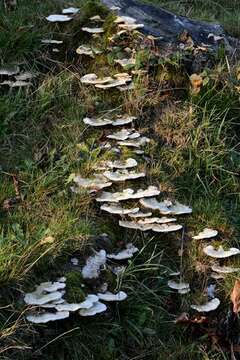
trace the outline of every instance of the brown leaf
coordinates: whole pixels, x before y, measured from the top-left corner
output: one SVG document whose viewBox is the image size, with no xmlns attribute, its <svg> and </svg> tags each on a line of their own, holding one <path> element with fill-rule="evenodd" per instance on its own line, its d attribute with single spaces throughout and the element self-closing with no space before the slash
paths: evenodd
<svg viewBox="0 0 240 360">
<path fill-rule="evenodd" d="M 231 295 L 231 300 L 233 304 L 233 311 L 235 314 L 239 313 L 240 309 L 240 280 L 236 280 Z"/>
</svg>

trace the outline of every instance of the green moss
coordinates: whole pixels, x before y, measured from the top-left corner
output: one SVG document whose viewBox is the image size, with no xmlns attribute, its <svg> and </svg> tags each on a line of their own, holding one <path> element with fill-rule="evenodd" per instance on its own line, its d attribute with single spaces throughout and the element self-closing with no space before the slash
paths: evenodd
<svg viewBox="0 0 240 360">
<path fill-rule="evenodd" d="M 72 303 L 76 302 L 80 302 L 84 300 L 86 295 L 82 287 L 83 285 L 83 279 L 81 273 L 77 271 L 71 271 L 66 274 L 66 296 L 65 296 L 68 302 L 72 302 Z"/>
</svg>

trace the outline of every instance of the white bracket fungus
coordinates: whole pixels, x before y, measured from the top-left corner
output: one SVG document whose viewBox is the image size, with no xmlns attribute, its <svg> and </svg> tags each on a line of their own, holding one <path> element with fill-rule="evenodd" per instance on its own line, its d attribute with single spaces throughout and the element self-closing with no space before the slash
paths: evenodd
<svg viewBox="0 0 240 360">
<path fill-rule="evenodd" d="M 114 19 L 114 23 L 119 24 L 121 23 L 132 24 L 136 23 L 136 19 L 132 17 L 126 16 L 117 16 L 115 20 Z"/>
<path fill-rule="evenodd" d="M 67 8 L 66 8 L 62 10 L 62 13 L 65 14 L 75 14 L 79 12 L 80 10 L 79 8 L 71 7 Z"/>
<path fill-rule="evenodd" d="M 134 218 L 145 218 L 150 217 L 152 216 L 152 212 L 144 212 L 139 210 L 138 212 L 129 214 L 129 217 Z"/>
<path fill-rule="evenodd" d="M 104 29 L 102 28 L 94 28 L 86 27 L 82 27 L 82 31 L 87 32 L 93 34 L 99 34 L 104 32 Z"/>
<path fill-rule="evenodd" d="M 132 130 L 123 129 L 119 131 L 109 135 L 107 135 L 107 138 L 116 140 L 121 141 L 129 139 L 134 139 L 140 137 L 140 133 L 136 132 L 133 130 Z"/>
<path fill-rule="evenodd" d="M 107 258 L 117 260 L 123 260 L 127 259 L 132 258 L 135 253 L 139 251 L 140 250 L 131 243 L 130 243 L 126 245 L 126 249 L 125 249 L 121 251 L 116 254 L 107 254 Z"/>
<path fill-rule="evenodd" d="M 89 118 L 87 117 L 83 119 L 83 122 L 87 125 L 93 126 L 95 127 L 108 125 L 119 126 L 131 123 L 132 121 L 136 119 L 136 117 L 130 116 L 126 116 L 124 117 L 120 117 L 113 120 L 106 118 Z"/>
<path fill-rule="evenodd" d="M 144 177 L 147 175 L 143 172 L 141 172 L 129 171 L 125 169 L 124 170 L 110 171 L 105 171 L 103 174 L 105 177 L 111 181 L 116 181 L 114 182 L 122 181 L 138 179 L 139 178 Z"/>
<path fill-rule="evenodd" d="M 98 88 L 103 89 L 107 89 L 121 86 L 126 84 L 126 80 L 121 80 L 123 79 L 117 80 L 119 79 L 114 79 L 108 82 L 109 83 L 101 84 L 95 84 L 95 87 Z"/>
<path fill-rule="evenodd" d="M 116 294 L 114 294 L 108 291 L 109 292 L 102 293 L 98 293 L 97 295 L 100 300 L 109 302 L 114 301 L 122 301 L 126 299 L 127 298 L 127 294 L 125 292 L 121 291 Z"/>
<path fill-rule="evenodd" d="M 112 77 L 98 78 L 98 76 L 97 75 L 93 73 L 89 73 L 80 78 L 80 81 L 84 84 L 96 85 L 97 84 L 105 84 L 111 82 L 109 81 L 113 81 L 113 79 Z"/>
<path fill-rule="evenodd" d="M 177 290 L 179 294 L 185 294 L 189 292 L 190 292 L 190 287 L 189 283 L 179 282 L 177 282 L 173 280 L 169 280 L 168 282 L 168 286 L 172 289 Z"/>
<path fill-rule="evenodd" d="M 92 179 L 84 178 L 83 178 L 79 175 L 75 176 L 73 180 L 79 187 L 91 189 L 95 190 L 99 190 L 110 186 L 113 184 L 107 180 L 103 175 L 99 174 L 95 174 L 93 178 Z"/>
<path fill-rule="evenodd" d="M 134 167 L 138 165 L 137 161 L 136 160 L 132 158 L 129 158 L 125 160 L 106 161 L 101 162 L 98 167 L 98 169 L 115 169 L 113 168 L 120 169 L 126 169 Z"/>
<path fill-rule="evenodd" d="M 60 320 L 65 319 L 69 317 L 69 312 L 67 311 L 61 311 L 54 313 L 46 312 L 38 314 L 28 314 L 26 317 L 28 321 L 34 323 L 38 324 L 45 323 L 52 321 Z"/>
<path fill-rule="evenodd" d="M 91 279 L 98 278 L 99 274 L 100 274 L 100 270 L 103 265 L 105 265 L 106 261 L 106 252 L 105 250 L 101 250 L 98 252 L 96 252 L 96 254 L 92 256 L 91 256 L 87 259 L 86 264 L 83 268 L 82 271 L 82 275 L 84 279 Z"/>
<path fill-rule="evenodd" d="M 130 139 L 122 141 L 118 141 L 118 143 L 117 144 L 121 146 L 136 147 L 137 147 L 137 148 L 145 145 L 150 142 L 150 139 L 146 137 L 139 137 L 135 140 L 136 139 L 132 139 L 134 140 Z"/>
<path fill-rule="evenodd" d="M 191 208 L 185 205 L 183 205 L 178 202 L 177 201 L 174 205 L 173 203 L 165 200 L 166 201 L 159 202 L 156 198 L 153 198 L 149 199 L 141 199 L 140 201 L 141 205 L 145 207 L 154 210 L 159 210 L 161 214 L 166 215 L 171 215 L 169 214 L 175 215 L 188 214 L 192 212 Z"/>
<path fill-rule="evenodd" d="M 146 231 L 151 230 L 155 232 L 165 233 L 177 231 L 181 229 L 182 229 L 182 225 L 174 224 L 168 224 L 166 223 L 162 224 L 146 223 L 126 221 L 119 221 L 119 225 L 126 228 L 139 230 L 142 231 Z"/>
<path fill-rule="evenodd" d="M 209 229 L 210 228 L 205 228 L 204 230 L 197 235 L 192 237 L 194 238 L 193 239 L 199 240 L 211 238 L 217 236 L 218 232 L 217 230 Z"/>
<path fill-rule="evenodd" d="M 119 24 L 119 28 L 125 30 L 129 31 L 133 31 L 144 27 L 144 24 Z"/>
<path fill-rule="evenodd" d="M 10 67 L 10 66 L 8 67 L 4 67 L 0 68 L 0 76 L 12 76 L 18 74 L 20 71 L 19 67 L 17 66 Z"/>
<path fill-rule="evenodd" d="M 124 208 L 120 205 L 116 204 L 103 204 L 100 208 L 105 211 L 109 213 L 114 214 L 124 215 L 137 213 L 139 210 L 139 208 L 129 208 L 131 209 Z"/>
<path fill-rule="evenodd" d="M 104 20 L 99 16 L 101 15 L 97 15 L 90 17 L 91 22 L 92 21 L 99 22 L 104 22 Z"/>
<path fill-rule="evenodd" d="M 80 55 L 85 55 L 89 56 L 93 58 L 94 58 L 96 54 L 97 55 L 102 53 L 103 52 L 99 50 L 86 45 L 82 45 L 80 46 L 76 49 L 76 53 Z"/>
<path fill-rule="evenodd" d="M 140 224 L 136 222 L 126 221 L 119 221 L 119 226 L 126 228 L 138 230 L 143 231 L 148 231 L 152 229 L 152 224 Z"/>
<path fill-rule="evenodd" d="M 166 224 L 172 222 L 174 222 L 178 219 L 174 218 L 162 217 L 161 218 L 157 217 L 148 217 L 148 218 L 140 220 L 138 220 L 138 223 L 141 224 L 155 224 L 153 223 L 160 224 Z"/>
<path fill-rule="evenodd" d="M 38 286 L 37 286 L 35 291 L 31 293 L 26 293 L 24 299 L 25 303 L 29 305 L 42 305 L 50 302 L 60 300 L 64 294 L 58 290 L 65 288 L 65 283 L 56 282 L 52 283 L 50 282 L 46 282 L 48 283 L 43 283 Z"/>
<path fill-rule="evenodd" d="M 214 265 L 211 267 L 213 271 L 222 274 L 220 273 L 224 274 L 227 274 L 236 272 L 240 271 L 240 268 L 236 268 L 225 266 Z"/>
<path fill-rule="evenodd" d="M 216 249 L 211 245 L 210 245 L 203 248 L 203 252 L 207 255 L 214 258 L 227 258 L 236 255 L 240 254 L 240 250 L 236 248 L 231 248 L 228 250 L 224 250 L 222 246 L 221 247 L 220 245 L 218 249 Z"/>
<path fill-rule="evenodd" d="M 51 44 L 58 45 L 63 44 L 63 41 L 62 40 L 48 39 L 42 39 L 41 42 L 43 44 L 48 44 L 46 45 Z"/>
<path fill-rule="evenodd" d="M 99 301 L 95 301 L 97 302 L 94 302 L 91 308 L 87 309 L 82 309 L 79 311 L 79 315 L 84 316 L 93 316 L 99 313 L 101 313 L 107 310 L 107 306 Z"/>
<path fill-rule="evenodd" d="M 220 304 L 220 300 L 217 298 L 215 298 L 202 305 L 191 305 L 191 308 L 199 312 L 209 312 L 217 309 Z"/>
<path fill-rule="evenodd" d="M 128 58 L 130 59 L 124 58 L 126 59 L 115 59 L 114 62 L 120 65 L 124 68 L 128 66 L 132 66 L 136 64 L 136 59 L 134 58 Z"/>
<path fill-rule="evenodd" d="M 112 193 L 103 191 L 100 196 L 96 199 L 96 201 L 101 202 L 117 202 L 130 199 L 136 199 L 158 195 L 160 191 L 157 187 L 153 186 L 149 186 L 148 188 L 144 190 L 140 189 L 135 192 L 134 190 L 129 188 L 125 189 L 121 192 Z"/>
<path fill-rule="evenodd" d="M 52 22 L 66 22 L 72 20 L 72 17 L 70 17 L 66 15 L 52 14 L 54 15 L 51 15 L 47 17 L 46 18 L 47 21 Z"/>
<path fill-rule="evenodd" d="M 93 305 L 94 303 L 98 301 L 98 296 L 93 294 L 89 294 L 83 302 L 79 303 L 65 303 L 57 305 L 55 307 L 57 311 L 65 311 L 74 312 L 81 309 L 90 309 Z"/>
</svg>

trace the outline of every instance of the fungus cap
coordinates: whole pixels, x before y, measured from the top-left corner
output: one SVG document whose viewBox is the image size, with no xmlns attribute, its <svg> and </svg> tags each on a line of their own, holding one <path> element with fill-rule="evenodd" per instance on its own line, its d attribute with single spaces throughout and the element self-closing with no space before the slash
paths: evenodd
<svg viewBox="0 0 240 360">
<path fill-rule="evenodd" d="M 177 282 L 173 280 L 169 280 L 168 282 L 168 286 L 172 289 L 176 290 L 180 290 L 189 289 L 190 287 L 189 283 L 179 282 Z"/>
<path fill-rule="evenodd" d="M 231 248 L 228 250 L 224 250 L 222 246 L 221 247 L 220 245 L 218 249 L 216 249 L 211 245 L 210 245 L 203 248 L 203 252 L 207 255 L 214 258 L 227 258 L 236 255 L 240 254 L 240 250 L 236 248 Z"/>
<path fill-rule="evenodd" d="M 140 250 L 131 243 L 129 243 L 126 245 L 126 249 L 121 250 L 121 251 L 116 254 L 107 254 L 107 258 L 117 260 L 123 260 L 127 259 L 132 258 L 135 253 L 139 251 Z"/>
<path fill-rule="evenodd" d="M 108 291 L 104 293 L 98 293 L 97 295 L 100 300 L 112 302 L 110 301 L 122 301 L 126 299 L 127 298 L 127 294 L 125 292 L 121 291 L 116 294 L 111 293 L 111 292 Z"/>
<path fill-rule="evenodd" d="M 109 213 L 114 214 L 124 215 L 137 213 L 139 210 L 139 208 L 132 208 L 126 209 L 128 208 L 123 208 L 121 205 L 117 204 L 102 204 L 100 208 L 105 211 Z"/>
<path fill-rule="evenodd" d="M 219 231 L 215 230 L 209 228 L 205 228 L 204 230 L 197 235 L 192 237 L 194 238 L 193 239 L 199 240 L 211 238 L 217 236 L 218 232 Z"/>
<path fill-rule="evenodd" d="M 73 7 L 68 7 L 70 8 L 66 8 L 62 10 L 62 13 L 65 14 L 75 14 L 79 12 L 80 10 L 79 8 Z"/>
<path fill-rule="evenodd" d="M 208 312 L 216 310 L 220 304 L 220 300 L 217 298 L 215 298 L 202 305 L 191 305 L 191 308 L 199 312 Z"/>
<path fill-rule="evenodd" d="M 107 310 L 107 306 L 99 301 L 95 301 L 97 302 L 94 302 L 91 308 L 87 309 L 81 309 L 79 312 L 80 315 L 83 316 L 93 316 L 99 313 L 101 313 Z"/>
<path fill-rule="evenodd" d="M 66 15 L 54 14 L 52 15 L 51 15 L 47 17 L 46 18 L 47 21 L 52 22 L 66 22 L 72 20 L 72 19 L 73 18 Z"/>
<path fill-rule="evenodd" d="M 86 27 L 82 27 L 82 31 L 87 32 L 93 34 L 99 34 L 104 32 L 104 29 L 102 28 L 94 28 Z"/>
<path fill-rule="evenodd" d="M 114 182 L 123 181 L 137 179 L 141 177 L 145 177 L 147 175 L 143 172 L 130 171 L 126 169 L 123 170 L 109 171 L 105 171 L 103 174 L 105 177 L 111 181 L 116 181 Z"/>
<path fill-rule="evenodd" d="M 69 317 L 69 312 L 67 311 L 62 311 L 54 313 L 46 312 L 45 312 L 41 314 L 28 314 L 26 317 L 26 319 L 30 322 L 38 324 L 45 323 L 49 323 L 47 322 L 53 321 L 65 319 Z"/>
</svg>

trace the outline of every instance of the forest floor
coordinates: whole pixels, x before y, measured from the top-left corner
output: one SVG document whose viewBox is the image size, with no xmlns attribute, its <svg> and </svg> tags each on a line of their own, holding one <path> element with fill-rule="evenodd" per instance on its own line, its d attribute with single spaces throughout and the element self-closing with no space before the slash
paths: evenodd
<svg viewBox="0 0 240 360">
<path fill-rule="evenodd" d="M 155 360 L 232 359 L 239 354 L 238 323 L 232 311 L 230 295 L 240 271 L 229 274 L 220 279 L 213 279 L 211 267 L 219 263 L 203 253 L 203 248 L 209 245 L 238 248 L 240 227 L 239 210 L 239 114 L 240 68 L 237 61 L 228 56 L 223 45 L 216 54 L 209 54 L 210 61 L 198 75 L 198 84 L 194 83 L 186 66 L 187 60 L 197 58 L 199 51 L 194 44 L 166 57 L 152 40 L 135 33 L 113 44 L 109 39 L 116 31 L 115 16 L 96 2 L 73 1 L 70 5 L 81 8 L 73 20 L 65 23 L 50 23 L 45 20 L 49 14 L 59 14 L 69 3 L 57 0 L 35 1 L 19 0 L 17 9 L 10 11 L 0 8 L 0 67 L 18 65 L 21 71 L 35 74 L 31 86 L 19 88 L 0 87 L 0 332 L 0 359 L 17 360 L 21 359 L 98 360 L 150 359 Z M 138 181 L 138 188 L 144 189 L 150 185 L 157 186 L 161 191 L 159 199 L 176 200 L 192 208 L 192 214 L 177 217 L 183 227 L 181 231 L 170 233 L 141 232 L 120 227 L 117 218 L 100 210 L 94 195 L 82 190 L 77 194 L 70 191 L 75 173 L 87 178 L 94 174 L 98 162 L 119 158 L 113 146 L 109 149 L 107 135 L 119 129 L 87 127 L 83 121 L 84 117 L 119 116 L 123 114 L 135 116 L 134 128 L 151 140 L 144 148 L 144 155 L 136 155 L 133 150 L 124 147 L 120 149 L 121 159 L 136 158 L 139 164 L 138 169 L 146 173 L 146 177 Z M 105 313 L 85 318 L 74 314 L 68 319 L 41 325 L 30 324 L 25 318 L 29 309 L 23 299 L 26 292 L 33 291 L 35 284 L 67 276 L 67 296 L 78 297 L 82 287 L 97 289 L 99 283 L 85 285 L 71 259 L 77 258 L 81 267 L 88 256 L 103 248 L 112 252 L 132 242 L 140 251 L 125 264 L 125 271 L 115 277 L 105 269 L 104 279 L 108 281 L 112 291 L 124 290 L 128 296 L 126 300 L 109 306 Z M 183 15 L 206 20 L 220 21 L 230 34 L 239 35 L 238 1 L 219 2 L 188 1 L 154 2 Z M 83 84 L 79 78 L 91 72 L 102 77 L 133 70 L 148 70 L 140 75 L 133 76 L 134 89 L 121 92 L 116 89 L 103 90 Z M 207 301 L 209 285 L 215 285 L 215 295 L 222 302 L 215 311 L 198 315 L 190 306 Z M 182 278 L 190 284 L 191 291 L 182 296 L 167 286 L 172 274 L 179 271 Z M 84 26 L 91 26 L 90 16 L 102 15 L 104 33 L 96 38 L 80 29 Z M 123 49 L 130 48 L 136 59 L 135 65 L 122 69 L 114 60 L 125 55 Z M 77 54 L 76 50 L 82 43 L 98 48 L 103 52 L 93 58 Z M 215 240 L 197 240 L 192 238 L 205 228 L 217 229 L 218 234 Z M 234 256 L 219 264 L 240 267 L 239 256 Z M 62 40 L 62 45 L 48 45 L 41 43 L 42 38 Z M 135 187 L 135 180 L 122 187 Z"/>
</svg>

